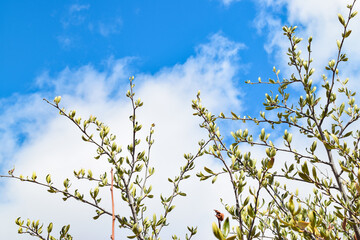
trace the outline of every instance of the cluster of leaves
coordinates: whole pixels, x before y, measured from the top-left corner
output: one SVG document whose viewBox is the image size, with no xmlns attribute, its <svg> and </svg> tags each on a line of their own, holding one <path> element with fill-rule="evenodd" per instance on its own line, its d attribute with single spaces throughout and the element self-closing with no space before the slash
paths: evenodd
<svg viewBox="0 0 360 240">
<path fill-rule="evenodd" d="M 212 227 L 213 233 L 217 239 L 224 240 L 235 240 L 237 236 L 235 235 L 228 237 L 227 236 L 229 235 L 230 231 L 230 223 L 229 218 L 226 218 L 222 226 L 222 229 L 221 229 L 217 226 L 215 222 L 213 222 Z"/>
<path fill-rule="evenodd" d="M 225 204 L 225 208 L 235 222 L 232 232 L 236 239 L 261 239 L 265 238 L 284 239 L 360 239 L 360 132 L 355 125 L 360 117 L 359 108 L 355 103 L 355 93 L 347 87 L 348 79 L 342 80 L 339 75 L 339 65 L 349 59 L 342 51 L 344 41 L 352 32 L 348 29 L 349 21 L 358 14 L 353 9 L 356 0 L 348 7 L 349 11 L 347 19 L 338 13 L 339 21 L 343 28 L 341 40 L 337 40 L 338 53 L 335 60 L 330 60 L 326 67 L 327 73 L 322 76 L 323 83 L 319 89 L 325 93 L 325 99 L 321 99 L 311 77 L 316 70 L 312 67 L 311 49 L 312 37 L 308 38 L 307 59 L 302 58 L 301 51 L 296 48 L 302 40 L 295 35 L 296 27 L 283 27 L 284 34 L 290 43 L 287 54 L 289 58 L 289 66 L 293 66 L 296 72 L 287 79 L 279 80 L 280 69 L 273 68 L 276 78 L 263 83 L 259 77 L 258 83 L 246 82 L 250 84 L 269 84 L 278 86 L 278 94 L 266 94 L 264 103 L 265 111 L 260 113 L 260 118 L 249 116 L 241 117 L 233 112 L 231 117 L 227 117 L 221 112 L 217 117 L 202 105 L 199 93 L 192 106 L 198 116 L 203 119 L 202 128 L 206 129 L 211 143 L 205 153 L 212 156 L 222 164 L 222 169 L 218 171 L 205 167 L 204 171 L 197 174 L 201 181 L 211 178 L 214 184 L 219 175 L 227 175 L 233 191 L 235 205 Z M 227 144 L 219 129 L 219 121 L 225 120 L 251 122 L 263 127 L 259 132 L 258 140 L 246 129 L 240 129 L 231 133 L 233 140 L 231 144 Z M 240 152 L 242 144 L 264 148 L 264 157 L 259 164 L 251 155 L 251 152 Z M 284 131 L 283 144 L 274 144 L 266 130 L 266 129 L 290 127 Z M 294 189 L 290 189 L 286 186 L 298 183 L 314 188 L 313 195 L 306 197 Z M 302 90 L 302 94 L 296 101 L 286 89 L 291 84 Z M 283 161 L 275 155 L 281 153 L 291 155 L 293 161 Z M 292 133 L 297 132 L 299 140 L 303 137 L 300 147 L 294 145 Z M 213 229 L 216 239 L 225 239 L 214 224 Z M 336 91 L 345 98 L 347 102 L 338 99 Z M 270 112 L 269 117 L 266 116 L 265 112 Z M 334 158 L 340 159 L 337 163 Z M 310 141 L 309 146 L 304 145 Z"/>
<path fill-rule="evenodd" d="M 131 144 L 127 145 L 128 155 L 122 154 L 122 149 L 116 142 L 116 136 L 110 133 L 110 128 L 94 116 L 90 116 L 88 119 L 84 120 L 76 116 L 76 111 L 74 110 L 68 112 L 59 106 L 61 100 L 61 96 L 55 97 L 54 104 L 45 99 L 44 100 L 58 110 L 60 114 L 70 120 L 81 131 L 83 140 L 97 146 L 95 159 L 106 159 L 112 171 L 114 168 L 113 182 L 109 182 L 107 172 L 102 173 L 98 178 L 94 176 L 91 170 L 80 169 L 74 172 L 74 176 L 79 180 L 84 179 L 98 184 L 94 189 L 90 189 L 88 197 L 77 189 L 70 191 L 71 185 L 70 179 L 66 178 L 63 183 L 63 188 L 56 187 L 51 178 L 50 174 L 46 175 L 45 182 L 38 181 L 35 171 L 31 177 L 17 176 L 14 175 L 14 169 L 10 170 L 8 176 L 0 176 L 3 177 L 8 177 L 37 184 L 47 188 L 49 193 L 62 193 L 64 202 L 71 198 L 95 208 L 96 214 L 93 218 L 96 220 L 103 215 L 112 216 L 112 211 L 107 209 L 101 205 L 100 189 L 106 188 L 117 191 L 125 205 L 129 207 L 131 213 L 130 216 L 123 216 L 119 214 L 113 214 L 120 228 L 128 229 L 132 234 L 127 237 L 131 239 L 135 238 L 141 240 L 152 240 L 159 239 L 160 233 L 163 227 L 169 225 L 167 221 L 168 214 L 175 208 L 174 199 L 178 196 L 187 196 L 184 192 L 180 191 L 180 183 L 184 180 L 190 177 L 189 172 L 195 168 L 194 160 L 203 154 L 203 151 L 207 144 L 201 140 L 199 143 L 199 149 L 196 155 L 188 154 L 184 155 L 186 162 L 180 169 L 179 175 L 168 179 L 173 186 L 173 189 L 169 196 L 160 195 L 160 200 L 163 207 L 163 213 L 150 215 L 146 213 L 148 207 L 146 204 L 146 199 L 155 197 L 151 194 L 152 186 L 148 184 L 148 179 L 154 174 L 155 170 L 150 164 L 150 151 L 154 142 L 153 137 L 155 124 L 151 125 L 149 134 L 146 138 L 147 150 L 137 150 L 141 140 L 137 138 L 137 133 L 142 129 L 142 125 L 136 120 L 136 111 L 143 106 L 143 102 L 139 99 L 134 99 L 135 94 L 133 90 L 135 86 L 133 82 L 134 77 L 130 77 L 130 90 L 128 90 L 126 96 L 130 99 L 132 106 L 132 113 L 129 118 L 132 125 L 132 139 Z M 50 235 L 52 228 L 52 222 L 48 228 L 48 238 L 42 237 L 42 226 L 39 226 L 39 221 L 29 224 L 30 219 L 26 225 L 18 218 L 15 223 L 20 226 L 19 233 L 26 233 L 44 239 L 56 239 Z M 72 239 L 68 232 L 70 224 L 62 228 L 59 239 Z M 186 240 L 190 240 L 197 232 L 197 228 L 193 227 L 188 227 L 189 234 L 185 236 Z M 172 239 L 179 239 L 175 234 Z"/>
<path fill-rule="evenodd" d="M 51 234 L 53 227 L 53 223 L 50 223 L 47 228 L 48 233 L 46 238 L 41 235 L 43 231 L 43 225 L 40 225 L 39 220 L 35 221 L 32 221 L 28 218 L 26 224 L 24 224 L 25 222 L 20 217 L 16 219 L 15 223 L 19 226 L 18 233 L 21 234 L 28 234 L 32 236 L 38 237 L 39 239 L 46 240 L 57 240 L 56 238 L 51 235 Z M 70 225 L 65 225 L 67 226 L 63 226 L 60 232 L 59 240 L 71 240 L 73 239 L 71 235 L 68 232 L 70 228 Z"/>
</svg>

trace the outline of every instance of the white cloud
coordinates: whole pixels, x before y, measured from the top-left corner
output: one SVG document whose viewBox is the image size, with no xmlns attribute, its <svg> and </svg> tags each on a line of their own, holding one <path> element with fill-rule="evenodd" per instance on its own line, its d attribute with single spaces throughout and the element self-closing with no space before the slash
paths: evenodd
<svg viewBox="0 0 360 240">
<path fill-rule="evenodd" d="M 43 96 L 51 98 L 56 95 L 62 95 L 62 104 L 69 110 L 74 109 L 84 118 L 93 113 L 107 124 L 118 137 L 118 143 L 125 149 L 131 135 L 131 128 L 128 118 L 131 108 L 124 96 L 128 86 L 122 79 L 127 79 L 129 72 L 128 68 L 130 59 L 111 60 L 108 68 L 102 72 L 89 65 L 76 69 L 67 68 L 55 76 L 44 74 L 37 79 L 37 83 L 53 90 L 30 95 L 12 97 L 13 104 L 3 101 L 8 110 L 1 114 L 3 120 L 0 125 L 0 140 L 7 144 L 7 149 L 1 149 L 0 155 L 7 158 L 1 165 L 9 169 L 15 164 L 15 174 L 31 175 L 32 171 L 36 170 L 40 180 L 44 180 L 47 173 L 51 173 L 56 185 L 62 186 L 62 180 L 72 176 L 73 169 L 89 168 L 98 173 L 109 170 L 110 166 L 105 164 L 106 160 L 97 161 L 93 159 L 96 148 L 83 142 L 80 134 L 74 126 L 41 100 Z M 145 135 L 151 123 L 155 123 L 155 142 L 152 152 L 152 164 L 156 169 L 156 175 L 152 180 L 155 193 L 169 194 L 172 188 L 166 179 L 176 175 L 183 162 L 183 154 L 196 151 L 197 141 L 206 137 L 206 133 L 198 127 L 199 120 L 192 115 L 191 100 L 195 98 L 198 88 L 202 91 L 204 104 L 214 111 L 234 109 L 241 112 L 240 90 L 234 87 L 235 76 L 238 68 L 238 52 L 245 46 L 231 41 L 219 34 L 211 36 L 210 42 L 199 46 L 196 55 L 189 57 L 185 63 L 166 68 L 153 75 L 138 73 L 135 80 L 136 97 L 141 97 L 145 105 L 139 112 L 138 120 L 143 123 L 143 135 Z M 41 188 L 31 184 L 2 179 L 0 209 L 2 215 L 0 222 L 2 227 L 1 238 L 8 239 L 19 239 L 14 221 L 19 215 L 24 218 L 39 219 L 44 222 L 54 221 L 57 228 L 70 222 L 72 235 L 78 239 L 93 239 L 108 238 L 111 230 L 111 217 L 104 217 L 98 221 L 92 221 L 93 210 L 77 202 L 69 200 L 63 204 L 60 195 L 51 195 Z M 222 209 L 219 197 L 232 201 L 231 190 L 226 188 L 225 180 L 220 180 L 214 185 L 199 182 L 197 178 L 193 177 L 184 184 L 184 190 L 188 193 L 188 197 L 174 201 L 177 206 L 169 218 L 170 226 L 164 229 L 162 239 L 169 239 L 172 233 L 184 237 L 187 225 L 199 225 L 197 239 L 212 239 L 211 223 L 215 220 L 213 208 Z M 86 182 L 81 182 L 85 187 L 75 182 L 73 188 L 83 189 L 86 196 L 91 185 Z M 159 213 L 161 208 L 159 203 L 154 200 L 151 204 L 152 208 L 148 210 L 150 215 L 154 212 Z M 21 145 L 17 144 L 16 138 L 25 131 L 28 139 Z M 109 191 L 105 190 L 107 200 L 103 199 L 104 205 L 109 206 Z M 210 165 L 215 164 L 203 158 L 198 163 L 199 167 L 206 162 Z M 117 206 L 120 214 L 127 212 L 126 207 Z M 124 231 L 117 231 L 117 238 L 124 238 Z"/>
<path fill-rule="evenodd" d="M 303 53 L 303 58 L 307 58 L 306 53 L 307 39 L 311 36 L 313 37 L 312 48 L 312 56 L 314 59 L 313 66 L 316 70 L 314 77 L 317 82 L 321 74 L 325 73 L 325 67 L 329 60 L 336 58 L 337 50 L 336 40 L 341 38 L 342 28 L 338 20 L 337 14 L 340 13 L 346 18 L 348 14 L 348 10 L 345 6 L 353 1 L 321 0 L 317 1 L 305 0 L 283 1 L 285 0 L 257 0 L 255 5 L 258 7 L 258 15 L 255 21 L 256 26 L 259 31 L 266 29 L 268 40 L 265 47 L 269 54 L 275 55 L 277 64 L 281 67 L 284 73 L 289 73 L 287 64 L 288 60 L 286 53 L 289 43 L 282 31 L 282 25 L 297 25 L 296 36 L 304 38 L 303 42 L 300 46 Z M 360 60 L 360 47 L 357 43 L 360 38 L 360 22 L 357 15 L 356 18 L 351 20 L 349 28 L 353 30 L 351 35 L 345 42 L 344 51 L 349 57 L 350 63 L 342 63 L 342 66 L 346 65 L 347 74 L 352 75 L 357 69 L 358 64 Z M 358 2 L 355 6 L 355 10 L 359 9 Z M 285 19 L 284 14 L 281 10 L 286 10 Z M 282 18 L 278 13 L 282 13 Z"/>
<path fill-rule="evenodd" d="M 285 78 L 289 79 L 291 74 L 296 70 L 288 67 L 288 57 L 286 53 L 289 46 L 289 42 L 283 34 L 282 25 L 293 26 L 298 26 L 296 32 L 296 36 L 304 39 L 302 43 L 299 47 L 302 51 L 302 58 L 307 58 L 307 51 L 306 49 L 308 37 L 313 36 L 312 49 L 312 57 L 314 61 L 312 64 L 316 71 L 312 78 L 314 83 L 318 85 L 317 95 L 322 97 L 322 101 L 325 101 L 325 91 L 319 86 L 322 81 L 321 74 L 327 74 L 325 67 L 331 59 L 335 59 L 337 55 L 337 49 L 336 40 L 341 38 L 342 27 L 338 20 L 337 14 L 341 13 L 346 20 L 348 13 L 347 5 L 354 1 L 318 0 L 320 1 L 300 0 L 287 1 L 283 0 L 256 0 L 254 5 L 258 7 L 258 15 L 253 22 L 259 33 L 267 35 L 267 42 L 263 45 L 274 61 L 274 65 L 281 70 L 280 78 Z M 359 15 L 350 21 L 349 27 L 352 31 L 350 37 L 345 40 L 343 52 L 349 56 L 349 62 L 340 64 L 340 79 L 343 80 L 348 77 L 350 80 L 347 86 L 352 91 L 360 88 L 360 84 L 358 80 L 360 59 L 360 46 L 358 43 L 360 39 L 360 26 Z M 293 140 L 296 149 L 300 150 L 311 143 L 311 139 L 303 139 L 298 132 L 293 130 Z M 336 91 L 337 96 L 338 106 L 343 102 L 349 101 L 344 96 Z M 330 120 L 324 122 L 323 129 L 331 129 Z M 317 153 L 320 158 L 327 159 L 325 153 L 321 149 Z M 332 173 L 326 166 L 321 166 L 321 171 Z M 359 10 L 360 6 L 357 1 L 354 10 Z M 302 87 L 295 85 L 299 89 L 292 88 L 301 91 Z M 335 83 L 335 90 L 340 85 Z"/>
</svg>

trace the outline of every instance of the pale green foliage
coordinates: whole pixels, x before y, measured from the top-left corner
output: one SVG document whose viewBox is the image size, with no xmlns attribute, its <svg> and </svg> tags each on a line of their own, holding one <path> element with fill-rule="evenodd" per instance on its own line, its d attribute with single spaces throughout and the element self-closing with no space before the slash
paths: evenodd
<svg viewBox="0 0 360 240">
<path fill-rule="evenodd" d="M 236 239 L 236 235 L 228 237 L 227 239 L 228 234 L 229 236 L 230 231 L 230 227 L 229 218 L 226 218 L 222 226 L 222 229 L 220 229 L 214 222 L 212 225 L 212 229 L 215 236 L 217 238 L 221 240 L 232 240 Z"/>
<path fill-rule="evenodd" d="M 39 239 L 48 240 L 58 240 L 50 234 L 52 231 L 53 227 L 53 223 L 48 224 L 47 230 L 48 234 L 47 234 L 46 238 L 41 235 L 43 231 L 43 225 L 40 225 L 38 219 L 36 222 L 29 219 L 28 218 L 26 224 L 20 217 L 18 218 L 17 218 L 15 222 L 19 227 L 18 234 L 22 234 L 26 233 L 32 236 L 38 237 Z M 73 239 L 71 235 L 68 232 L 70 228 L 70 225 L 65 225 L 67 226 L 63 226 L 60 232 L 59 240 L 71 240 Z"/>
<path fill-rule="evenodd" d="M 167 218 L 170 212 L 175 208 L 174 199 L 178 196 L 187 196 L 179 187 L 181 182 L 191 176 L 187 173 L 195 167 L 194 160 L 203 154 L 206 143 L 199 141 L 199 150 L 196 155 L 188 154 L 183 155 L 186 161 L 184 166 L 181 167 L 179 175 L 168 179 L 173 188 L 171 194 L 167 196 L 160 195 L 160 201 L 163 206 L 163 213 L 146 213 L 150 210 L 146 204 L 146 199 L 155 197 L 151 194 L 152 186 L 148 184 L 148 179 L 155 173 L 155 169 L 150 166 L 150 151 L 154 142 L 153 137 L 155 124 L 152 124 L 148 136 L 146 137 L 147 149 L 139 150 L 138 146 L 141 140 L 137 138 L 137 134 L 142 128 L 136 117 L 136 111 L 144 105 L 140 99 L 134 100 L 135 93 L 133 89 L 135 86 L 133 82 L 134 77 L 130 77 L 130 89 L 126 95 L 130 100 L 132 105 L 132 113 L 129 118 L 132 124 L 132 136 L 131 143 L 127 146 L 128 154 L 123 154 L 122 149 L 116 142 L 116 136 L 110 132 L 110 128 L 94 116 L 91 116 L 85 120 L 76 116 L 76 111 L 74 110 L 68 112 L 59 106 L 61 100 L 60 96 L 55 97 L 54 104 L 45 99 L 44 100 L 58 110 L 60 114 L 74 123 L 77 128 L 81 131 L 83 140 L 97 146 L 95 159 L 104 160 L 105 157 L 109 165 L 109 169 L 115 169 L 114 174 L 114 191 L 119 191 L 123 202 L 130 208 L 131 216 L 126 216 L 115 213 L 115 218 L 120 228 L 128 229 L 130 233 L 129 238 L 135 238 L 141 240 L 153 240 L 158 239 L 162 228 L 168 225 Z M 34 171 L 31 177 L 14 176 L 14 169 L 9 171 L 9 176 L 0 176 L 3 177 L 8 177 L 37 184 L 46 187 L 50 193 L 62 193 L 64 201 L 72 198 L 95 208 L 96 215 L 93 217 L 95 220 L 104 215 L 112 216 L 112 211 L 102 206 L 99 193 L 103 188 L 110 189 L 111 183 L 108 179 L 108 172 L 105 172 L 98 177 L 94 176 L 91 170 L 80 169 L 74 172 L 74 176 L 79 180 L 85 179 L 89 181 L 97 183 L 98 186 L 90 190 L 88 195 L 83 194 L 77 189 L 71 191 L 71 182 L 69 178 L 66 178 L 63 183 L 63 188 L 56 187 L 52 181 L 50 173 L 47 175 L 44 182 L 39 181 Z M 48 228 L 48 234 L 47 238 L 41 236 L 43 227 L 39 225 L 39 221 L 25 224 L 19 217 L 15 223 L 20 226 L 19 233 L 22 234 L 26 233 L 41 239 L 55 239 L 50 233 L 52 229 L 52 222 Z M 72 239 L 68 232 L 70 225 L 62 227 L 59 239 Z M 188 227 L 189 235 L 187 233 L 184 239 L 189 240 L 197 233 L 197 227 Z M 174 234 L 173 239 L 179 239 Z"/>
<path fill-rule="evenodd" d="M 71 182 L 67 177 L 63 183 L 63 187 L 58 187 L 52 182 L 50 173 L 42 183 L 34 171 L 31 177 L 15 176 L 13 168 L 6 177 L 41 185 L 51 193 L 62 193 L 64 201 L 72 198 L 84 204 L 92 206 L 96 211 L 95 220 L 104 215 L 112 216 L 112 212 L 102 206 L 99 192 L 112 186 L 108 179 L 110 169 L 114 169 L 114 191 L 119 191 L 123 201 L 131 213 L 128 217 L 116 212 L 115 218 L 120 228 L 128 230 L 130 239 L 147 240 L 159 239 L 162 228 L 168 225 L 167 216 L 176 207 L 173 203 L 176 196 L 187 196 L 179 188 L 181 182 L 190 177 L 189 173 L 194 167 L 194 160 L 203 154 L 212 155 L 222 166 L 220 171 L 204 167 L 204 171 L 197 174 L 200 180 L 211 179 L 213 184 L 221 175 L 226 175 L 233 190 L 234 205 L 223 203 L 231 219 L 226 218 L 222 226 L 213 223 L 212 230 L 215 237 L 220 240 L 251 239 L 355 239 L 360 240 L 360 131 L 353 128 L 360 118 L 359 108 L 355 103 L 355 93 L 347 88 L 348 79 L 342 80 L 339 75 L 339 64 L 348 60 L 347 56 L 342 51 L 344 41 L 352 33 L 348 28 L 349 20 L 357 15 L 353 10 L 354 1 L 352 5 L 348 5 L 349 13 L 347 19 L 339 14 L 338 18 L 343 28 L 342 38 L 336 41 L 338 53 L 335 59 L 329 61 L 320 87 L 326 94 L 320 100 L 319 91 L 311 78 L 315 71 L 312 67 L 311 49 L 312 37 L 308 39 L 307 58 L 303 59 L 297 47 L 302 40 L 295 35 L 295 27 L 283 27 L 284 35 L 289 39 L 290 45 L 288 49 L 289 65 L 294 67 L 295 71 L 289 78 L 279 79 L 280 70 L 273 68 L 276 78 L 265 82 L 259 78 L 257 83 L 247 82 L 251 84 L 269 84 L 278 86 L 278 94 L 266 94 L 264 103 L 265 111 L 260 113 L 260 118 L 248 116 L 242 118 L 232 111 L 230 118 L 221 113 L 216 117 L 202 105 L 199 92 L 192 105 L 196 115 L 202 118 L 203 122 L 200 126 L 208 131 L 208 140 L 199 142 L 199 150 L 195 155 L 189 154 L 183 155 L 186 161 L 178 176 L 168 179 L 174 190 L 167 196 L 160 195 L 160 201 L 163 206 L 163 213 L 147 213 L 151 211 L 146 204 L 146 199 L 155 197 L 151 194 L 152 186 L 146 181 L 156 172 L 150 164 L 150 151 L 153 144 L 154 123 L 150 129 L 149 134 L 146 138 L 147 149 L 139 149 L 140 140 L 136 135 L 142 128 L 136 117 L 136 111 L 144 104 L 140 99 L 135 100 L 133 77 L 130 78 L 130 89 L 126 95 L 131 100 L 132 110 L 130 117 L 132 125 L 132 138 L 125 155 L 107 125 L 92 116 L 85 120 L 77 117 L 75 110 L 67 112 L 59 106 L 62 97 L 55 97 L 54 103 L 47 101 L 80 130 L 83 140 L 96 146 L 96 159 L 102 160 L 106 158 L 109 170 L 98 177 L 90 170 L 81 169 L 73 172 L 78 181 L 84 179 L 98 184 L 95 188 L 89 190 L 89 194 L 80 193 L 78 189 L 71 191 Z M 250 122 L 259 125 L 258 132 L 252 133 L 247 129 L 241 129 L 231 132 L 232 143 L 226 143 L 217 124 L 222 120 L 238 121 L 246 124 Z M 42 236 L 43 226 L 37 221 L 24 221 L 19 218 L 15 221 L 19 228 L 19 233 L 26 233 L 41 239 L 57 239 L 51 235 L 53 223 L 47 226 L 47 236 Z M 259 162 L 251 156 L 251 152 L 241 152 L 241 143 L 263 148 L 263 158 Z M 287 127 L 283 135 L 284 143 L 279 145 L 274 144 L 268 131 L 280 126 Z M 312 195 L 306 197 L 286 186 L 298 182 L 314 189 Z M 304 144 L 313 139 L 307 146 L 296 149 L 293 138 L 294 133 L 304 138 Z M 295 85 L 303 90 L 297 100 L 287 90 L 288 85 Z M 70 224 L 62 228 L 58 239 L 72 239 L 68 232 Z M 189 240 L 197 233 L 197 227 L 188 227 L 189 234 L 184 239 Z M 279 157 L 280 152 L 291 154 L 293 158 L 284 160 Z M 336 91 L 347 99 L 347 102 L 338 101 Z M 319 154 L 321 149 L 325 152 L 324 156 Z M 174 235 L 173 240 L 180 239 Z"/>
<path fill-rule="evenodd" d="M 202 127 L 208 131 L 211 144 L 205 153 L 212 156 L 222 164 L 222 169 L 218 171 L 204 167 L 205 173 L 201 172 L 196 175 L 202 180 L 212 178 L 213 184 L 219 175 L 227 175 L 233 190 L 235 205 L 225 204 L 225 208 L 235 221 L 232 233 L 238 239 L 261 239 L 265 238 L 282 239 L 360 239 L 360 132 L 355 126 L 360 117 L 359 109 L 355 102 L 355 93 L 347 88 L 348 79 L 341 80 L 339 74 L 340 63 L 349 60 L 342 50 L 344 40 L 352 33 L 348 28 L 349 21 L 357 14 L 353 10 L 353 5 L 348 5 L 349 14 L 346 20 L 339 13 L 338 17 L 343 28 L 342 39 L 337 41 L 338 51 L 336 59 L 330 60 L 326 68 L 329 81 L 324 74 L 321 88 L 325 93 L 325 99 L 321 100 L 317 88 L 311 78 L 315 70 L 311 66 L 311 48 L 312 38 L 308 38 L 307 59 L 303 59 L 301 53 L 296 46 L 303 40 L 295 36 L 295 27 L 283 27 L 284 35 L 289 39 L 290 45 L 288 49 L 289 65 L 294 67 L 295 71 L 289 78 L 279 79 L 280 70 L 273 68 L 276 78 L 265 82 L 259 78 L 258 82 L 248 84 L 270 84 L 278 86 L 278 94 L 266 94 L 264 103 L 265 111 L 260 113 L 260 118 L 248 116 L 242 118 L 233 112 L 230 118 L 221 113 L 216 117 L 202 105 L 199 93 L 193 104 L 194 113 L 203 119 Z M 231 133 L 234 141 L 230 144 L 225 143 L 218 125 L 219 120 L 241 121 L 247 123 L 251 122 L 260 127 L 258 138 L 247 129 L 240 129 Z M 251 152 L 241 153 L 241 143 L 264 148 L 264 158 L 259 162 L 251 156 Z M 283 133 L 284 144 L 275 145 L 265 127 L 274 129 L 280 127 L 290 127 Z M 286 186 L 299 182 L 314 189 L 312 196 L 307 197 Z M 303 142 L 314 139 L 308 146 L 294 146 L 292 132 L 305 138 Z M 302 89 L 302 94 L 297 101 L 286 90 L 290 84 Z M 215 237 L 221 240 L 226 239 L 214 222 L 213 229 Z M 280 151 L 292 155 L 292 159 L 281 159 L 276 156 Z M 337 100 L 336 91 L 347 98 L 347 103 Z M 273 167 L 275 163 L 282 166 L 281 170 Z M 268 118 L 264 112 L 273 112 L 268 116 L 276 116 Z M 324 156 L 319 154 L 319 148 L 325 152 Z M 336 161 L 335 157 L 341 159 Z"/>
</svg>

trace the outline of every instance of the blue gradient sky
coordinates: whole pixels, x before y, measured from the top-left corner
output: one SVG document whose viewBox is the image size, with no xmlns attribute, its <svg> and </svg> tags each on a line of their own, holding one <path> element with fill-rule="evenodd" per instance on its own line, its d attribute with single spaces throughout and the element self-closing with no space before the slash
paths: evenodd
<svg viewBox="0 0 360 240">
<path fill-rule="evenodd" d="M 199 0 L 195 1 L 188 0 L 182 1 L 155 1 L 75 1 L 1 1 L 0 6 L 0 69 L 1 75 L 0 97 L 8 97 L 15 93 L 27 93 L 39 90 L 33 84 L 37 76 L 44 72 L 56 73 L 67 67 L 74 68 L 91 63 L 95 67 L 100 69 L 104 67 L 108 58 L 136 57 L 132 64 L 133 68 L 129 75 L 139 72 L 155 73 L 164 67 L 182 63 L 190 56 L 194 54 L 196 46 L 207 41 L 210 35 L 220 32 L 232 41 L 245 43 L 247 47 L 241 54 L 241 58 L 250 66 L 242 78 L 257 79 L 258 76 L 271 70 L 273 59 L 267 55 L 263 47 L 266 38 L 266 34 L 259 34 L 255 25 L 255 18 L 258 13 L 256 6 L 257 2 L 249 1 L 235 2 L 229 5 L 225 5 L 220 1 Z"/>
</svg>

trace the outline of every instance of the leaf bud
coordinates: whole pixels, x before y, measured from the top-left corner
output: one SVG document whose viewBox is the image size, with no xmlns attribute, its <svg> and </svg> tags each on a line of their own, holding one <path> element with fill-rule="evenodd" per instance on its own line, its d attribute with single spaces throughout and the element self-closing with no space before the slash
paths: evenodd
<svg viewBox="0 0 360 240">
<path fill-rule="evenodd" d="M 339 21 L 344 27 L 345 25 L 345 21 L 342 15 L 339 13 L 338 16 Z"/>
<path fill-rule="evenodd" d="M 55 104 L 58 105 L 59 104 L 61 100 L 61 96 L 56 96 L 54 99 Z"/>
<path fill-rule="evenodd" d="M 32 180 L 35 181 L 37 177 L 35 171 L 32 173 Z"/>
<path fill-rule="evenodd" d="M 309 72 L 309 75 L 312 75 L 315 71 L 314 67 L 313 69 L 312 67 Z"/>
<path fill-rule="evenodd" d="M 351 18 L 355 17 L 357 15 L 358 11 L 354 11 L 351 15 Z"/>
<path fill-rule="evenodd" d="M 48 233 L 52 233 L 51 232 L 53 228 L 53 223 L 52 222 L 48 225 L 47 229 Z"/>
<path fill-rule="evenodd" d="M 97 186 L 94 190 L 94 198 L 96 198 L 99 192 L 99 188 Z"/>
<path fill-rule="evenodd" d="M 46 177 L 46 180 L 49 185 L 51 182 L 51 176 L 49 173 Z"/>
</svg>

